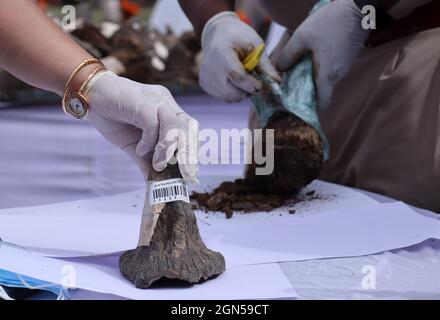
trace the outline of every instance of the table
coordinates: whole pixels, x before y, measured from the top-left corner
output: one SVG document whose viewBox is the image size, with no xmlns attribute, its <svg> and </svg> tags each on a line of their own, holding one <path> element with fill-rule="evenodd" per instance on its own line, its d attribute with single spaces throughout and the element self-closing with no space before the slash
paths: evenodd
<svg viewBox="0 0 440 320">
<path fill-rule="evenodd" d="M 136 168 L 127 156 L 106 142 L 87 121 L 77 121 L 64 115 L 58 106 L 4 108 L 0 109 L 0 147 L 2 151 L 0 158 L 0 208 L 35 205 L 91 198 L 141 189 L 144 184 Z M 375 255 L 363 257 L 287 263 L 280 264 L 282 269 L 302 299 L 416 299 L 421 298 L 440 299 L 440 241 L 432 240 L 416 246 Z M 246 101 L 240 104 L 228 104 L 203 96 L 177 98 L 178 102 L 190 115 L 199 120 L 202 128 L 211 128 L 217 131 L 223 128 L 246 128 L 250 103 Z M 201 167 L 201 176 L 215 175 L 240 176 L 243 171 L 243 165 L 225 166 L 208 165 Z M 77 290 L 72 292 L 72 299 L 117 299 L 118 297 Z M 376 274 L 376 289 L 364 289 L 362 285 L 365 278 L 373 270 Z M 366 193 L 381 202 L 392 200 L 375 194 Z M 39 299 L 52 298 L 44 294 L 35 297 Z"/>
</svg>

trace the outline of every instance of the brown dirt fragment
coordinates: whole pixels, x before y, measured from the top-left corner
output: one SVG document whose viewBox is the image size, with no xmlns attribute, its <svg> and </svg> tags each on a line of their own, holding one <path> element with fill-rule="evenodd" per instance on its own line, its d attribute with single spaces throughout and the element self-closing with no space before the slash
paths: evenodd
<svg viewBox="0 0 440 320">
<path fill-rule="evenodd" d="M 227 218 L 232 218 L 234 212 L 244 212 L 246 213 L 271 211 L 282 206 L 290 199 L 284 195 L 272 194 L 258 192 L 249 182 L 243 179 L 239 179 L 234 182 L 224 182 L 216 189 L 211 193 L 193 193 L 191 199 L 196 202 L 198 208 L 211 212 L 221 212 L 225 213 Z"/>
<path fill-rule="evenodd" d="M 248 213 L 263 212 L 269 212 L 282 207 L 286 207 L 287 213 L 294 216 L 297 212 L 297 207 L 310 204 L 315 201 L 333 201 L 337 196 L 333 194 L 327 195 L 322 195 L 313 190 L 305 193 L 288 196 L 284 195 L 265 193 L 261 193 L 255 190 L 249 182 L 243 179 L 239 179 L 233 182 L 224 182 L 212 192 L 202 193 L 194 193 L 190 196 L 193 203 L 193 208 L 202 210 L 206 212 L 217 212 L 224 213 L 228 219 L 233 217 L 234 212 Z"/>
</svg>

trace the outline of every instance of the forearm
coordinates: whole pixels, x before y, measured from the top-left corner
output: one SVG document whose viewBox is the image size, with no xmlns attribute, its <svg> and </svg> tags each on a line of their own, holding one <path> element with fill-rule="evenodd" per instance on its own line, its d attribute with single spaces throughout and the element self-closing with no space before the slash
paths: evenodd
<svg viewBox="0 0 440 320">
<path fill-rule="evenodd" d="M 204 26 L 208 22 L 210 18 L 219 13 L 225 11 L 234 11 L 235 7 L 235 0 L 179 0 L 181 6 L 183 10 L 193 25 L 194 28 L 199 37 L 201 36 Z"/>
<path fill-rule="evenodd" d="M 3 0 L 0 9 L 0 41 L 2 48 L 0 52 L 0 67 L 6 70 L 27 83 L 40 88 L 62 94 L 66 81 L 73 70 L 83 61 L 92 57 L 79 46 L 42 12 L 33 0 Z M 79 74 L 73 81 L 81 82 L 87 75 Z M 88 73 L 90 69 L 82 71 Z"/>
</svg>

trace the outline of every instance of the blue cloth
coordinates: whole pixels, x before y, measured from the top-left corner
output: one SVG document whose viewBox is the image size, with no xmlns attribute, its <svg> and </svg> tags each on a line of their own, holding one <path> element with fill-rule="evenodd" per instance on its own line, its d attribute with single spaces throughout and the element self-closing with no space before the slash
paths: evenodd
<svg viewBox="0 0 440 320">
<path fill-rule="evenodd" d="M 4 287 L 32 289 L 47 291 L 52 293 L 59 297 L 69 298 L 69 294 L 66 289 L 59 285 L 52 284 L 47 282 L 24 276 L 19 276 L 18 274 L 1 269 L 0 270 L 0 285 Z"/>
</svg>

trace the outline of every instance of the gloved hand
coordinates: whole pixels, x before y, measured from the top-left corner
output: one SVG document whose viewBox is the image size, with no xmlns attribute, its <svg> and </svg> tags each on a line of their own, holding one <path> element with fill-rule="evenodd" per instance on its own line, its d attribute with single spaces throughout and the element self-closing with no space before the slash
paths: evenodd
<svg viewBox="0 0 440 320">
<path fill-rule="evenodd" d="M 147 181 L 151 164 L 156 171 L 161 171 L 165 169 L 177 150 L 177 159 L 182 176 L 188 182 L 197 183 L 198 122 L 184 112 L 177 104 L 168 90 L 164 87 L 156 85 L 144 85 L 118 76 L 108 71 L 99 73 L 90 81 L 86 89 L 86 95 L 90 104 L 90 108 L 88 118 L 100 133 L 110 142 L 125 151 L 135 162 Z"/>
<path fill-rule="evenodd" d="M 311 51 L 313 55 L 315 74 L 315 78 L 318 94 L 318 107 L 321 109 L 327 107 L 331 100 L 334 88 L 338 82 L 347 74 L 353 62 L 364 46 L 364 44 L 369 34 L 369 30 L 362 29 L 362 13 L 352 0 L 336 0 L 325 5 L 311 15 L 296 29 L 288 43 L 281 54 L 277 62 L 277 67 L 279 70 L 286 71 L 292 67 L 304 53 Z"/>
<path fill-rule="evenodd" d="M 256 32 L 249 26 L 240 20 L 238 16 L 232 12 L 222 12 L 210 19 L 204 28 L 202 35 L 202 43 L 203 55 L 200 73 L 200 85 L 207 93 L 215 97 L 223 99 L 229 102 L 237 102 L 261 89 L 262 83 L 245 70 L 240 59 L 245 57 L 256 47 L 264 42 Z M 259 67 L 261 72 L 265 73 L 278 81 L 282 81 L 266 55 L 263 55 Z M 242 52 L 245 56 L 241 57 L 237 52 Z"/>
</svg>

